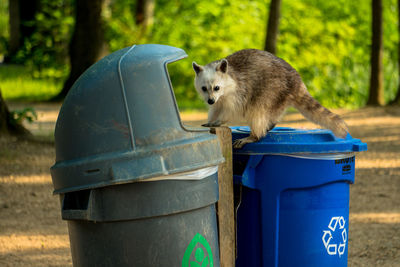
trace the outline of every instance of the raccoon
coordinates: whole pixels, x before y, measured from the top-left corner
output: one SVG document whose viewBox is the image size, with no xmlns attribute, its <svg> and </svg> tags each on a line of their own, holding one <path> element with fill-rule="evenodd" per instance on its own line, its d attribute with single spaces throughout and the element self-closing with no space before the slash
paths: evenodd
<svg viewBox="0 0 400 267">
<path fill-rule="evenodd" d="M 245 49 L 234 53 L 223 59 L 214 61 L 204 66 L 193 61 L 192 65 L 195 72 L 195 88 L 209 105 L 208 123 L 202 126 L 215 127 L 224 124 L 230 124 L 240 121 L 244 121 L 250 126 L 251 132 L 248 137 L 236 140 L 233 144 L 234 148 L 240 148 L 248 143 L 255 142 L 266 135 L 280 120 L 288 106 L 294 107 L 309 120 L 331 130 L 337 137 L 346 138 L 348 131 L 347 125 L 341 118 L 324 107 L 315 99 L 311 96 L 297 71 L 285 61 L 268 52 L 255 49 Z"/>
</svg>

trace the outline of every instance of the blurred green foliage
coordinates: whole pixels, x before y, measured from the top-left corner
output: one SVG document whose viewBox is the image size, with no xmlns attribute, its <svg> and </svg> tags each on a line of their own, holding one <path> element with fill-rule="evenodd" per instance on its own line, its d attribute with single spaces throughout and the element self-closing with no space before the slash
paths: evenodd
<svg viewBox="0 0 400 267">
<path fill-rule="evenodd" d="M 9 29 L 8 16 L 9 18 L 8 11 L 8 0 L 0 0 L 0 59 L 1 59 L 5 52 L 7 48 L 7 44 L 9 36 Z"/>
<path fill-rule="evenodd" d="M 158 43 L 167 44 L 182 48 L 188 53 L 188 59 L 172 64 L 169 68 L 177 99 L 181 108 L 186 108 L 186 104 L 191 104 L 197 108 L 206 106 L 198 96 L 193 84 L 194 72 L 191 65 L 193 60 L 202 65 L 212 61 L 222 58 L 240 49 L 253 47 L 262 49 L 265 37 L 266 21 L 266 8 L 265 1 L 232 1 L 228 0 L 208 1 L 179 1 L 164 0 L 160 1 L 166 8 L 156 7 L 155 22 L 152 33 L 152 39 Z M 166 27 L 157 27 L 162 25 Z M 179 101 L 183 99 L 186 101 Z"/>
<path fill-rule="evenodd" d="M 74 21 L 72 11 L 72 0 L 41 0 L 40 5 L 40 10 L 36 16 L 35 20 L 29 23 L 35 25 L 36 30 L 31 37 L 25 40 L 23 48 L 17 54 L 14 62 L 24 64 L 30 68 L 34 78 L 64 78 L 68 73 L 68 45 Z"/>
<path fill-rule="evenodd" d="M 45 101 L 56 95 L 60 90 L 63 84 L 62 81 L 63 80 L 51 78 L 34 78 L 31 71 L 29 67 L 17 65 L 0 65 L 0 89 L 4 98 L 7 99 L 19 100 L 28 101 Z"/>
<path fill-rule="evenodd" d="M 11 114 L 11 123 L 15 125 L 19 125 L 23 122 L 26 121 L 29 123 L 31 123 L 37 120 L 37 114 L 35 110 L 31 107 L 28 107 L 21 110 L 15 110 L 10 112 Z"/>
<path fill-rule="evenodd" d="M 264 44 L 269 1 L 255 0 L 251 1 L 229 0 L 208 1 L 204 0 L 156 0 L 154 19 L 154 25 L 145 31 L 135 24 L 135 1 L 125 0 L 111 0 L 106 2 L 103 14 L 107 41 L 112 52 L 133 44 L 150 43 L 158 43 L 183 48 L 188 54 L 188 58 L 169 65 L 169 71 L 179 105 L 182 109 L 196 109 L 206 107 L 195 92 L 193 84 L 194 74 L 191 65 L 192 60 L 202 65 L 221 58 L 243 48 L 263 48 Z M 369 86 L 369 81 L 371 34 L 371 1 L 282 0 L 281 9 L 280 33 L 277 46 L 278 56 L 286 60 L 299 71 L 310 91 L 323 104 L 330 107 L 344 107 L 353 108 L 362 106 L 366 103 Z M 65 55 L 67 44 L 72 32 L 73 22 L 72 0 L 42 0 L 45 7 L 36 17 L 37 31 L 25 45 L 19 56 L 21 61 L 31 67 L 33 77 L 42 77 L 65 78 L 68 69 Z M 399 40 L 397 29 L 398 18 L 396 0 L 383 0 L 384 8 L 384 75 L 385 97 L 387 101 L 394 97 L 398 85 L 397 47 Z M 7 9 L 2 6 L 8 0 L 0 0 L 0 54 L 4 53 L 6 45 L 2 45 L 8 36 L 6 15 Z"/>
</svg>

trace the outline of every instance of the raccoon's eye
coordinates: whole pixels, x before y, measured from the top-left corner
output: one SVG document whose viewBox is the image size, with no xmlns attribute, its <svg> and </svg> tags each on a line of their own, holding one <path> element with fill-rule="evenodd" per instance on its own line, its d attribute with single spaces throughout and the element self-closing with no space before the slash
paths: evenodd
<svg viewBox="0 0 400 267">
<path fill-rule="evenodd" d="M 207 89 L 204 85 L 201 89 L 205 92 L 207 91 Z"/>
<path fill-rule="evenodd" d="M 214 91 L 217 91 L 221 88 L 219 86 L 215 86 L 214 89 Z"/>
</svg>

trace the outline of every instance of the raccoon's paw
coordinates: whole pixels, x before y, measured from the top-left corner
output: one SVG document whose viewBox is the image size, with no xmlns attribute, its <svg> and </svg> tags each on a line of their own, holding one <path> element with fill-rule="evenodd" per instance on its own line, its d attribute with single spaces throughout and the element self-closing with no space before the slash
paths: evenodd
<svg viewBox="0 0 400 267">
<path fill-rule="evenodd" d="M 246 137 L 241 139 L 238 139 L 233 142 L 233 148 L 238 149 L 242 148 L 245 144 L 251 143 L 257 141 L 257 139 L 251 136 Z"/>
<path fill-rule="evenodd" d="M 202 124 L 202 126 L 207 127 L 217 127 L 221 126 L 221 123 L 218 121 L 214 121 L 216 122 L 209 122 L 205 124 Z"/>
</svg>

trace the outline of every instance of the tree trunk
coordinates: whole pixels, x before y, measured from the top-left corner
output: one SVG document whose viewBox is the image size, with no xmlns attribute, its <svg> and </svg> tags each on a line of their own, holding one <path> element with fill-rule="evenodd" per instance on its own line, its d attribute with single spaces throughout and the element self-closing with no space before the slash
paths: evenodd
<svg viewBox="0 0 400 267">
<path fill-rule="evenodd" d="M 4 100 L 0 90 L 0 135 L 14 135 L 20 137 L 30 137 L 32 136 L 30 132 L 21 125 L 17 123 L 13 120 L 12 115 L 9 111 L 5 101 Z"/>
<path fill-rule="evenodd" d="M 371 61 L 371 68 L 370 83 L 369 98 L 366 105 L 384 105 L 384 99 L 383 76 L 382 60 L 383 58 L 383 40 L 382 17 L 382 0 L 372 0 L 372 38 Z"/>
<path fill-rule="evenodd" d="M 65 82 L 62 91 L 57 96 L 52 99 L 54 101 L 61 101 L 67 94 L 74 83 L 84 71 L 101 58 L 104 53 L 104 45 L 105 43 L 103 25 L 101 14 L 104 0 L 80 0 L 75 2 L 75 9 L 76 14 L 75 25 L 69 48 L 69 53 L 71 69 L 69 77 Z"/>
<path fill-rule="evenodd" d="M 35 19 L 35 17 L 40 8 L 40 0 L 19 0 L 19 9 L 21 21 L 20 29 L 22 38 L 23 37 L 29 37 L 35 32 L 36 28 L 35 24 L 29 23 L 26 22 L 33 22 Z"/>
<path fill-rule="evenodd" d="M 136 42 L 139 43 L 146 40 L 147 35 L 152 25 L 153 25 L 154 17 L 155 0 L 137 0 L 136 3 L 135 18 L 135 22 L 138 27 L 139 30 L 136 36 Z"/>
<path fill-rule="evenodd" d="M 147 28 L 153 24 L 154 14 L 155 0 L 137 0 L 136 5 L 136 14 L 135 19 L 136 25 L 143 27 L 143 28 Z"/>
<path fill-rule="evenodd" d="M 31 22 L 33 22 L 38 11 L 40 7 L 40 0 L 9 0 L 9 24 L 10 34 L 9 47 L 8 52 L 5 58 L 5 62 L 11 62 L 19 50 L 23 47 L 25 39 L 29 38 L 35 31 L 35 24 Z"/>
<path fill-rule="evenodd" d="M 0 91 L 0 135 L 7 133 L 8 135 L 9 131 L 8 123 L 9 119 L 9 112 L 6 104 L 2 97 L 1 92 Z"/>
<path fill-rule="evenodd" d="M 390 105 L 400 105 L 400 40 L 398 43 L 398 71 L 399 83 L 396 96 L 395 97 L 390 103 Z M 400 35 L 400 0 L 398 0 L 397 5 L 398 3 L 398 32 Z"/>
<path fill-rule="evenodd" d="M 20 49 L 21 45 L 21 39 L 20 34 L 21 36 L 20 27 L 21 23 L 20 19 L 19 8 L 19 1 L 17 0 L 9 0 L 9 22 L 10 36 L 9 43 L 8 54 L 6 58 L 8 59 L 14 55 L 15 55 L 18 50 Z M 5 60 L 8 61 L 10 60 Z"/>
<path fill-rule="evenodd" d="M 269 12 L 269 15 L 267 27 L 267 32 L 266 37 L 265 46 L 264 50 L 269 52 L 273 54 L 276 54 L 276 46 L 279 29 L 280 12 L 281 0 L 271 0 Z"/>
</svg>

